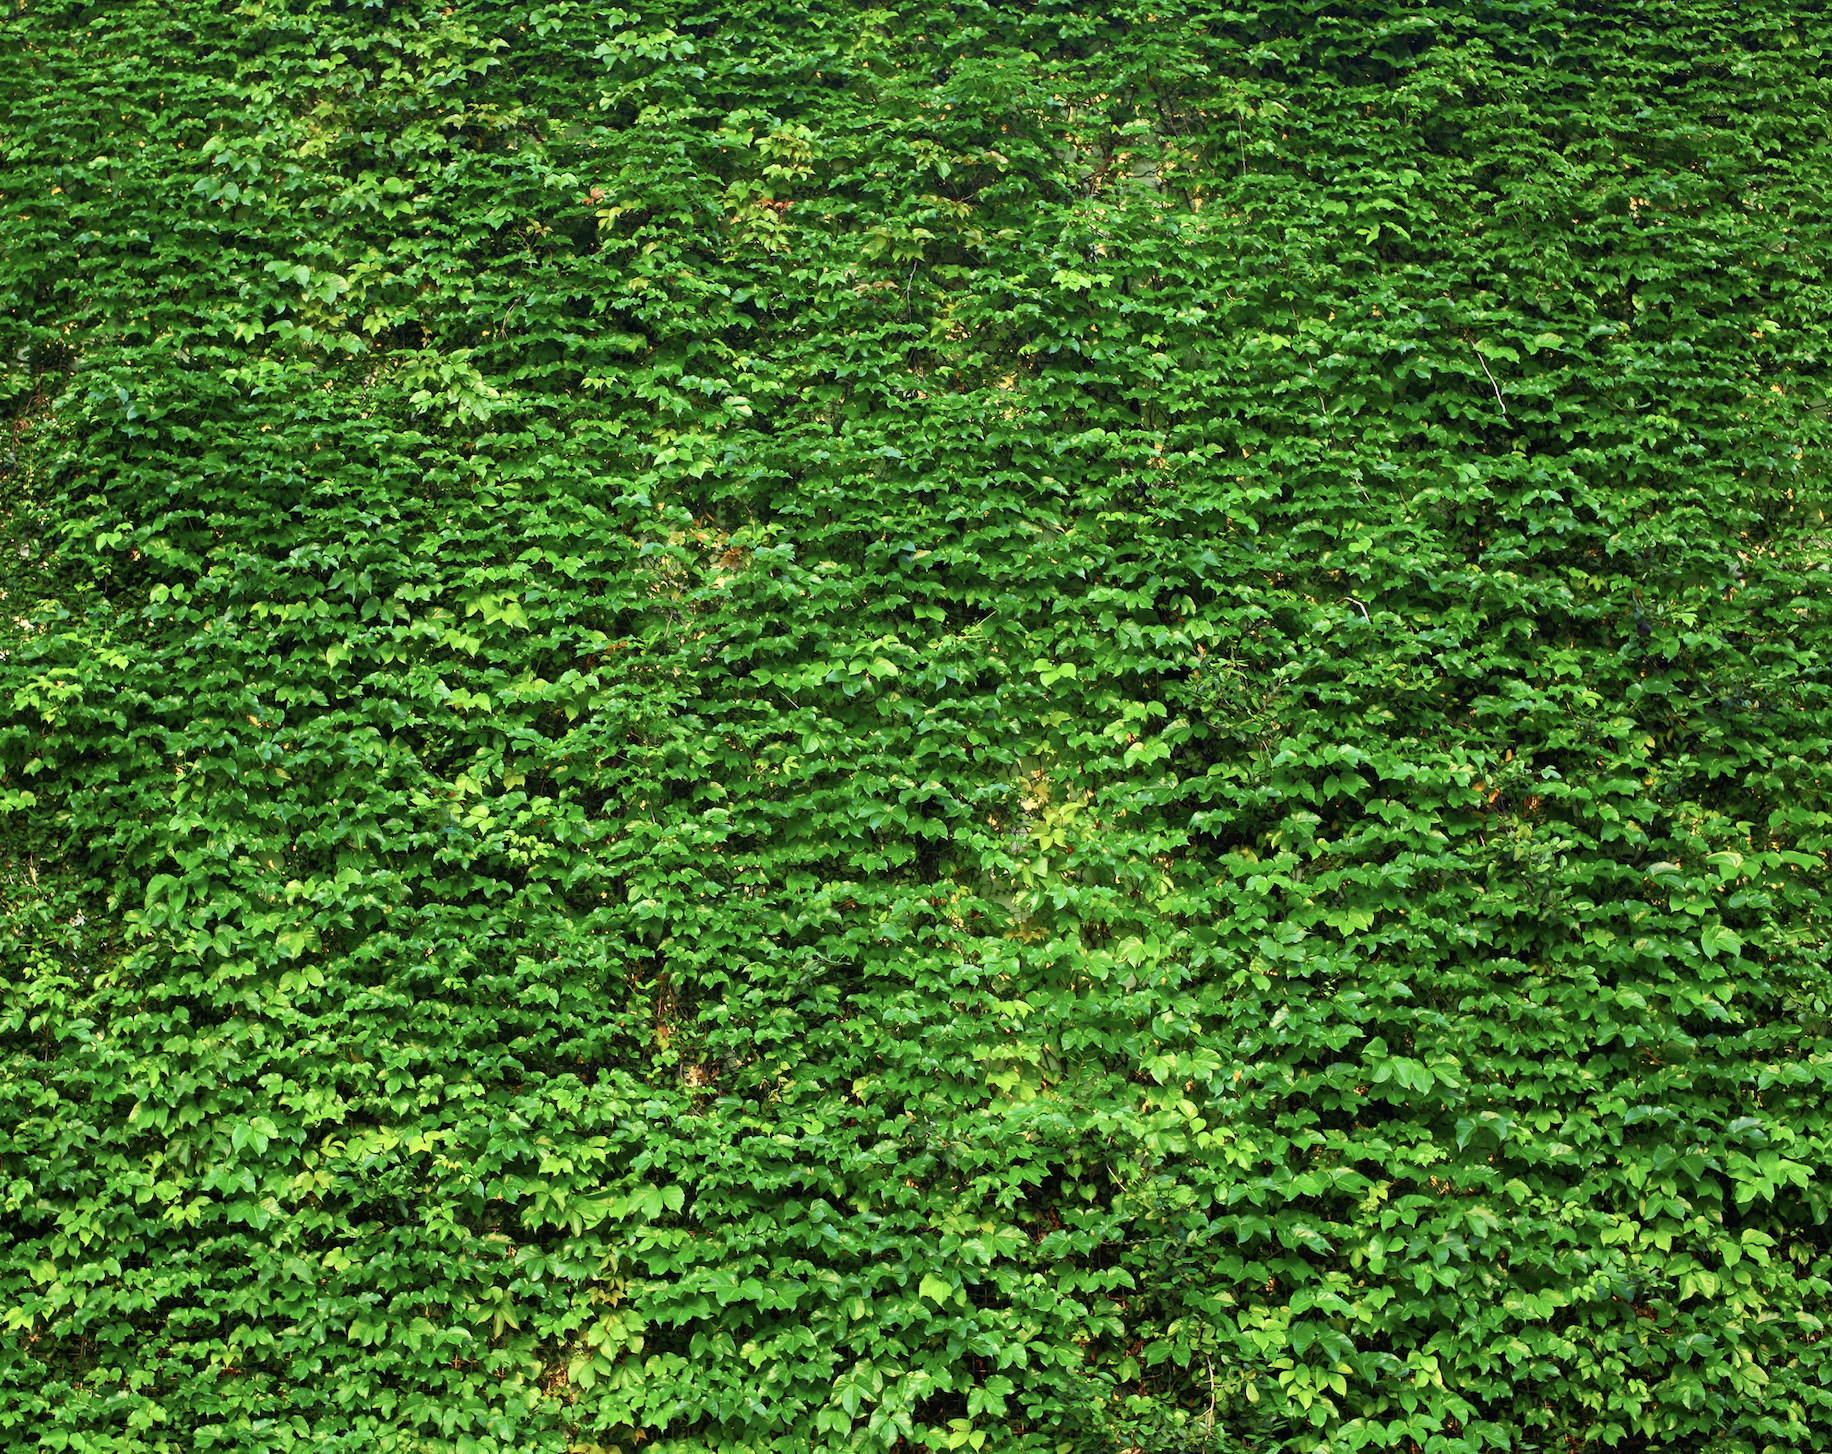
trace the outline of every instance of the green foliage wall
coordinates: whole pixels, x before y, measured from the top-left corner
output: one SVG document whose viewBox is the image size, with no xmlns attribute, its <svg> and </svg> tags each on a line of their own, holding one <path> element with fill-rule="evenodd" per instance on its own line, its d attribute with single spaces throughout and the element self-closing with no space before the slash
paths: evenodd
<svg viewBox="0 0 1832 1454">
<path fill-rule="evenodd" d="M 1827 354 L 1832 20 L 1811 3 L 1095 4 L 247 3 L 15 0 L 0 31 L 5 447 L 0 1188 L 0 1449 L 414 1451 L 1823 1449 L 1832 1434 L 1829 1201 Z"/>
</svg>

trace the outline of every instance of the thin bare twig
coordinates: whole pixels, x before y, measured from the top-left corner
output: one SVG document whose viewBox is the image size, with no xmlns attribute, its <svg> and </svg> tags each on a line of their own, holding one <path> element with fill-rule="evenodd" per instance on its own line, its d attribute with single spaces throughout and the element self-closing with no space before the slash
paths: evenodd
<svg viewBox="0 0 1832 1454">
<path fill-rule="evenodd" d="M 1501 392 L 1478 347 L 1472 343 L 1472 350 L 1489 381 L 1493 389 L 1504 420 L 1507 418 L 1507 412 Z"/>
</svg>

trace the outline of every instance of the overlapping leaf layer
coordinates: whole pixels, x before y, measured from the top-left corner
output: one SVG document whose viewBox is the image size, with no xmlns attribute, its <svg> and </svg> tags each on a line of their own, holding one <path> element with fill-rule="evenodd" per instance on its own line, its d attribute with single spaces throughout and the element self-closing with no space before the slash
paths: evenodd
<svg viewBox="0 0 1832 1454">
<path fill-rule="evenodd" d="M 0 1449 L 446 1451 L 1822 1449 L 1832 1434 L 1828 1146 L 1826 361 L 1831 20 L 1808 2 L 1209 6 L 1189 0 L 1008 4 L 174 3 L 18 4 L 4 29 L 5 657 Z"/>
</svg>

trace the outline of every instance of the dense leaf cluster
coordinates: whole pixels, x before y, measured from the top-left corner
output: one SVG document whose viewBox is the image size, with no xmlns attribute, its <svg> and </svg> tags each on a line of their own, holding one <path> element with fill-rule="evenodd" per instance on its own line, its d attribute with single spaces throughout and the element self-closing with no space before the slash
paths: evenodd
<svg viewBox="0 0 1832 1454">
<path fill-rule="evenodd" d="M 1827 851 L 1832 841 L 1826 460 L 1832 19 L 1804 0 L 1209 5 L 1200 0 L 685 4 L 19 1 L 0 68 L 4 456 L 0 1004 L 0 1449 L 426 1451 L 1816 1449 L 1832 1437 Z"/>
</svg>

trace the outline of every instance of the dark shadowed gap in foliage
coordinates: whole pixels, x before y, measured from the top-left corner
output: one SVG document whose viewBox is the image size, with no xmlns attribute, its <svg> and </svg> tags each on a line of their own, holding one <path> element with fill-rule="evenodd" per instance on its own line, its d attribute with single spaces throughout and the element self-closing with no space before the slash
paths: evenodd
<svg viewBox="0 0 1832 1454">
<path fill-rule="evenodd" d="M 88 8 L 21 0 L 0 77 L 0 408 L 2 1036 L 0 1450 L 879 1451 L 1818 1450 L 1828 1443 L 1828 727 L 1828 22 L 1817 5 L 752 5 L 137 3 Z"/>
</svg>

